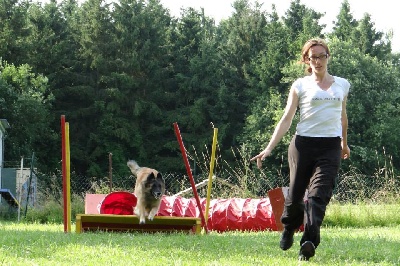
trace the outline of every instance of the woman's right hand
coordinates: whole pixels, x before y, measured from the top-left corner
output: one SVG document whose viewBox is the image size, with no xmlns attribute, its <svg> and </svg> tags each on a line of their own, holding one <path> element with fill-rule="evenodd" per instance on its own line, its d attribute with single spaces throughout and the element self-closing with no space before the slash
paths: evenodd
<svg viewBox="0 0 400 266">
<path fill-rule="evenodd" d="M 271 152 L 265 149 L 266 150 L 264 150 L 257 155 L 251 158 L 250 161 L 252 161 L 256 160 L 257 166 L 260 170 L 262 167 L 262 160 L 263 162 L 265 158 L 270 155 Z"/>
</svg>

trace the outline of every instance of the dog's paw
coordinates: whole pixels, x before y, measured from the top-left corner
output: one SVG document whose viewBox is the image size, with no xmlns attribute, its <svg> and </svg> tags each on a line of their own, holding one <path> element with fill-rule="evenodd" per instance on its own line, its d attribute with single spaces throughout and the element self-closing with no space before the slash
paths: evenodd
<svg viewBox="0 0 400 266">
<path fill-rule="evenodd" d="M 145 224 L 145 217 L 143 216 L 144 217 L 140 217 L 139 225 L 140 224 Z"/>
<path fill-rule="evenodd" d="M 153 221 L 155 214 L 149 214 L 148 219 L 151 221 Z"/>
<path fill-rule="evenodd" d="M 158 208 L 152 208 L 149 213 L 148 218 L 149 220 L 153 220 L 158 211 Z"/>
</svg>

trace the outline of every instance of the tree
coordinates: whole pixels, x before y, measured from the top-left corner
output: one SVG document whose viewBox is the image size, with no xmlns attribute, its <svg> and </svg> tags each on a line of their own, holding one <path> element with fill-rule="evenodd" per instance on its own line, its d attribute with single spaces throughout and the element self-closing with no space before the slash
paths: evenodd
<svg viewBox="0 0 400 266">
<path fill-rule="evenodd" d="M 353 36 L 354 34 L 353 40 L 355 45 L 359 48 L 362 53 L 367 54 L 373 57 L 377 57 L 379 59 L 383 60 L 387 59 L 391 52 L 391 45 L 389 40 L 385 38 L 383 32 L 375 31 L 374 24 L 371 20 L 370 14 L 366 13 L 363 17 L 358 23 L 358 27 L 354 31 Z"/>
<path fill-rule="evenodd" d="M 338 21 L 334 23 L 333 32 L 329 34 L 330 38 L 337 38 L 343 41 L 351 41 L 355 47 L 357 47 L 362 53 L 367 54 L 373 57 L 376 57 L 381 60 L 391 60 L 391 47 L 390 34 L 386 35 L 382 32 L 376 31 L 374 24 L 371 20 L 371 16 L 366 12 L 360 21 L 355 20 L 352 15 L 350 10 L 350 6 L 347 0 L 344 0 L 339 14 L 337 17 Z"/>
<path fill-rule="evenodd" d="M 30 65 L 15 66 L 4 62 L 0 62 L 0 112 L 3 118 L 7 119 L 11 126 L 7 131 L 7 149 L 5 149 L 5 157 L 9 161 L 20 161 L 21 156 L 26 157 L 30 157 L 34 151 L 38 160 L 37 166 L 42 172 L 50 171 L 56 167 L 58 163 L 57 157 L 59 149 L 57 149 L 57 134 L 51 130 L 51 125 L 53 121 L 49 111 L 52 99 L 51 95 L 46 95 L 47 89 L 47 80 L 44 76 L 32 73 Z"/>
<path fill-rule="evenodd" d="M 110 66 L 108 75 L 102 76 L 106 86 L 104 102 L 105 113 L 100 122 L 102 126 L 101 135 L 106 138 L 104 151 L 110 151 L 114 154 L 113 158 L 120 169 L 126 170 L 126 163 L 128 159 L 143 161 L 159 169 L 164 169 L 175 164 L 163 165 L 163 159 L 170 156 L 170 148 L 166 144 L 171 137 L 173 138 L 172 123 L 167 123 L 164 119 L 166 113 L 162 111 L 168 101 L 166 97 L 166 87 L 170 78 L 170 48 L 169 39 L 171 19 L 166 9 L 162 7 L 158 1 L 142 1 L 125 0 L 115 3 L 112 14 L 113 26 L 112 37 L 109 41 L 112 55 L 109 61 Z"/>
<path fill-rule="evenodd" d="M 400 80 L 398 74 L 398 68 L 388 65 L 384 62 L 363 53 L 350 41 L 344 42 L 336 38 L 331 40 L 329 44 L 333 55 L 330 65 L 331 72 L 336 75 L 345 77 L 350 81 L 351 85 L 347 108 L 349 121 L 349 143 L 353 151 L 352 160 L 352 164 L 366 173 L 373 174 L 376 169 L 376 151 L 380 151 L 384 146 L 386 153 L 393 156 L 394 165 L 398 170 L 399 142 L 397 135 L 397 128 L 399 124 L 395 117 L 399 116 L 399 104 L 400 94 L 398 89 Z"/>
<path fill-rule="evenodd" d="M 344 0 L 342 3 L 340 11 L 337 17 L 337 21 L 335 22 L 334 20 L 333 32 L 332 32 L 334 36 L 335 36 L 340 40 L 344 41 L 349 40 L 352 38 L 354 29 L 358 27 L 358 23 L 353 17 L 350 10 L 350 5 L 348 1 L 349 0 Z"/>
<path fill-rule="evenodd" d="M 18 0 L 5 0 L 0 2 L 0 54 L 2 59 L 7 61 L 12 62 L 18 65 L 25 63 L 24 53 L 26 49 L 24 41 L 24 37 L 28 35 L 29 31 L 26 26 L 26 14 L 29 6 L 29 2 L 25 1 L 20 3 Z"/>
<path fill-rule="evenodd" d="M 235 10 L 232 16 L 219 24 L 217 37 L 218 41 L 218 47 L 224 68 L 221 77 L 224 85 L 220 92 L 219 103 L 225 117 L 226 132 L 229 134 L 221 144 L 226 150 L 239 145 L 238 138 L 242 132 L 248 107 L 252 100 L 252 97 L 257 94 L 258 88 L 250 87 L 248 81 L 248 73 L 251 69 L 252 60 L 256 58 L 265 47 L 265 40 L 269 37 L 266 31 L 267 21 L 265 12 L 261 11 L 261 5 L 257 3 L 253 9 L 247 0 L 240 0 L 234 2 L 233 6 Z"/>
<path fill-rule="evenodd" d="M 321 32 L 325 25 L 320 25 L 319 21 L 324 14 L 318 13 L 311 9 L 300 3 L 300 0 L 293 0 L 290 5 L 289 9 L 287 10 L 283 19 L 284 24 L 287 28 L 289 33 L 289 37 L 287 45 L 291 54 L 298 54 L 299 50 L 308 39 L 316 37 L 323 37 Z"/>
<path fill-rule="evenodd" d="M 165 120 L 171 123 L 177 122 L 184 137 L 185 141 L 189 146 L 189 152 L 193 155 L 195 151 L 201 155 L 205 147 L 211 145 L 212 131 L 212 124 L 220 130 L 219 138 L 221 141 L 226 137 L 225 124 L 226 119 L 225 111 L 221 111 L 221 106 L 219 101 L 221 90 L 224 90 L 224 85 L 220 78 L 224 67 L 218 51 L 215 39 L 215 25 L 213 20 L 205 16 L 203 9 L 199 11 L 192 8 L 182 9 L 181 18 L 176 21 L 171 32 L 171 60 L 173 68 L 172 79 L 171 83 L 165 88 L 168 92 L 168 99 L 166 108 L 168 109 Z M 178 145 L 176 138 L 169 141 L 168 146 L 174 146 L 177 154 Z M 184 166 L 180 161 L 179 165 Z M 178 158 L 182 157 L 178 154 Z"/>
<path fill-rule="evenodd" d="M 323 37 L 320 19 L 322 15 L 294 0 L 284 17 L 279 18 L 273 5 L 271 15 L 261 10 L 263 5 L 245 0 L 235 1 L 233 15 L 218 25 L 201 10 L 184 9 L 179 18 L 173 18 L 158 0 L 122 0 L 113 2 L 90 0 L 79 5 L 76 0 L 65 0 L 59 4 L 54 0 L 43 4 L 7 0 L 0 3 L 0 51 L 10 65 L 3 66 L 0 96 L 1 101 L 0 110 L 18 131 L 8 138 L 15 146 L 7 156 L 16 159 L 33 151 L 39 156 L 44 168 L 51 171 L 59 167 L 59 131 L 59 117 L 64 114 L 70 124 L 71 152 L 71 169 L 76 175 L 88 177 L 104 177 L 108 169 L 108 154 L 113 153 L 113 176 L 123 178 L 129 173 L 125 163 L 129 159 L 141 160 L 164 172 L 184 171 L 179 146 L 173 132 L 173 123 L 178 122 L 190 154 L 195 148 L 200 154 L 211 145 L 212 124 L 219 129 L 218 142 L 221 157 L 230 165 L 236 162 L 232 150 L 243 145 L 253 152 L 258 151 L 268 140 L 283 110 L 290 84 L 298 77 L 304 75 L 304 69 L 298 63 L 300 50 L 304 42 L 311 37 Z M 352 85 L 349 101 L 350 139 L 355 160 L 373 166 L 373 152 L 384 145 L 386 152 L 398 158 L 396 129 L 399 106 L 398 96 L 399 54 L 390 54 L 390 33 L 386 36 L 375 30 L 368 13 L 359 21 L 353 20 L 348 2 L 344 1 L 333 32 L 327 38 L 331 47 L 332 73 L 348 78 Z M 288 133 L 271 158 L 274 172 L 280 170 L 285 163 L 286 145 L 291 137 Z M 33 113 L 36 119 L 24 131 L 22 126 L 30 121 Z"/>
<path fill-rule="evenodd" d="M 65 87 L 74 83 L 76 84 L 78 79 L 73 73 L 73 69 L 76 64 L 76 52 L 77 44 L 73 41 L 72 32 L 67 19 L 70 15 L 61 13 L 62 9 L 58 6 L 56 1 L 53 0 L 43 6 L 39 4 L 32 4 L 29 9 L 28 14 L 28 21 L 27 25 L 30 31 L 30 35 L 25 38 L 26 52 L 26 60 L 32 67 L 34 72 L 41 73 L 47 77 L 49 81 L 49 91 L 47 94 L 56 94 Z M 69 2 L 63 5 L 71 4 L 76 9 L 76 2 Z"/>
</svg>

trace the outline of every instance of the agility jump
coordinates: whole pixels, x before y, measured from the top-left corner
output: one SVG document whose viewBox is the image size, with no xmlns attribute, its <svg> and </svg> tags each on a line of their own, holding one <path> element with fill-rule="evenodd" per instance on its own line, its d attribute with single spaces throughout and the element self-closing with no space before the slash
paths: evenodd
<svg viewBox="0 0 400 266">
<path fill-rule="evenodd" d="M 87 231 L 95 231 L 99 230 L 108 231 L 131 231 L 154 232 L 163 232 L 186 231 L 190 233 L 200 234 L 202 226 L 207 234 L 207 229 L 204 216 L 200 204 L 199 209 L 202 218 L 192 217 L 171 217 L 155 216 L 153 221 L 148 220 L 145 224 L 139 224 L 139 220 L 137 216 L 133 215 L 93 214 L 77 214 L 76 219 L 76 233 L 81 233 Z M 64 210 L 64 232 L 71 232 L 70 176 L 70 157 L 69 134 L 69 124 L 65 121 L 65 117 L 63 114 L 61 117 L 62 153 L 62 164 L 63 186 Z M 183 157 L 187 159 L 186 154 L 177 124 L 176 122 L 174 126 L 181 149 Z M 199 204 L 200 202 L 195 188 L 194 181 L 189 168 L 187 167 L 188 173 L 192 183 L 194 192 Z"/>
</svg>

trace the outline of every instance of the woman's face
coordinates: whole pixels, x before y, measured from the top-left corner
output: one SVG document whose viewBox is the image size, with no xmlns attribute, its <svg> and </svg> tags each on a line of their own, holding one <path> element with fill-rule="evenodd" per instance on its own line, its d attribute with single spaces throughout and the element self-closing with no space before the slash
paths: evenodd
<svg viewBox="0 0 400 266">
<path fill-rule="evenodd" d="M 327 67 L 329 55 L 323 46 L 318 45 L 310 48 L 308 52 L 309 62 L 311 68 L 314 73 L 322 73 L 327 71 Z"/>
</svg>

